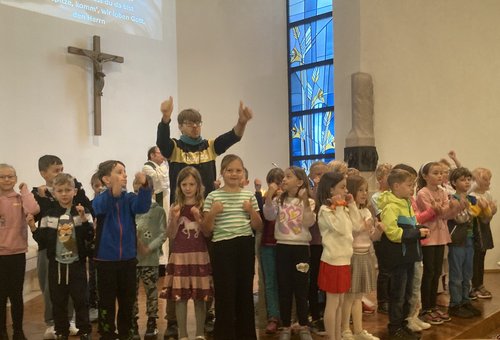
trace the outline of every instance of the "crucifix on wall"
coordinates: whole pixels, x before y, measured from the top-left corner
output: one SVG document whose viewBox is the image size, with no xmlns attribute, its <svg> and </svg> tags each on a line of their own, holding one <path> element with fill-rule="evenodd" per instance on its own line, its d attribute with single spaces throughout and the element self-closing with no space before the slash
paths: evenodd
<svg viewBox="0 0 500 340">
<path fill-rule="evenodd" d="M 94 109 L 94 135 L 102 135 L 101 122 L 101 98 L 103 94 L 104 80 L 105 75 L 102 68 L 104 63 L 110 61 L 120 63 L 124 63 L 124 57 L 113 55 L 105 53 L 101 53 L 100 44 L 100 36 L 93 36 L 93 50 L 87 50 L 75 47 L 68 47 L 68 52 L 72 54 L 82 55 L 91 59 L 93 63 L 93 87 Z"/>
</svg>

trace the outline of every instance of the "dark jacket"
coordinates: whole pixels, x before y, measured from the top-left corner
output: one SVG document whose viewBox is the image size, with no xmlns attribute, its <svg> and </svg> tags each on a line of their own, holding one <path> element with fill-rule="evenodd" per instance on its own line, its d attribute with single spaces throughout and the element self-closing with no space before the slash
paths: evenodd
<svg viewBox="0 0 500 340">
<path fill-rule="evenodd" d="M 52 207 L 46 211 L 40 221 L 40 225 L 33 233 L 33 238 L 38 244 L 40 248 L 47 249 L 47 258 L 50 260 L 54 260 L 56 255 L 56 249 L 58 234 L 57 225 L 58 227 L 59 218 L 66 213 L 66 208 L 61 207 L 56 201 L 57 206 Z M 85 260 L 86 257 L 92 255 L 88 252 L 94 236 L 94 232 L 92 220 L 92 217 L 88 209 L 85 209 L 86 216 L 88 221 L 83 223 L 74 205 L 72 207 L 70 213 L 73 219 L 75 236 L 78 252 L 79 260 Z"/>
<path fill-rule="evenodd" d="M 156 143 L 162 154 L 168 161 L 169 167 L 170 188 L 175 188 L 178 174 L 184 167 L 191 166 L 195 167 L 200 173 L 205 190 L 205 196 L 215 189 L 214 184 L 216 180 L 216 165 L 215 161 L 217 156 L 224 153 L 231 146 L 241 140 L 241 137 L 237 136 L 233 129 L 219 136 L 214 140 L 203 139 L 197 144 L 193 145 L 185 143 L 181 140 L 170 138 L 170 123 L 159 122 L 157 132 L 157 139 Z M 175 202 L 175 190 L 171 190 L 170 195 L 170 202 Z"/>
<path fill-rule="evenodd" d="M 97 221 L 95 247 L 95 259 L 109 261 L 122 261 L 136 258 L 136 230 L 135 215 L 145 213 L 150 209 L 152 198 L 152 190 L 148 188 L 140 187 L 138 194 L 123 191 L 119 197 L 113 197 L 110 190 L 105 190 L 95 197 L 92 204 Z"/>
</svg>

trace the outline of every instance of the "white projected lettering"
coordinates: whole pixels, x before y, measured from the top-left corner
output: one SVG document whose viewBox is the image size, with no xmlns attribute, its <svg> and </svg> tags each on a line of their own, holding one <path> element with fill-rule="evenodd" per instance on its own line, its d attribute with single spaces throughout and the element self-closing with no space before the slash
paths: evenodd
<svg viewBox="0 0 500 340">
<path fill-rule="evenodd" d="M 125 32 L 131 34 L 138 35 L 160 40 L 162 39 L 162 0 L 122 0 L 118 1 L 106 0 L 35 0 L 31 1 L 25 0 L 0 0 L 0 4 L 7 5 L 40 13 L 87 24 L 109 28 Z"/>
</svg>

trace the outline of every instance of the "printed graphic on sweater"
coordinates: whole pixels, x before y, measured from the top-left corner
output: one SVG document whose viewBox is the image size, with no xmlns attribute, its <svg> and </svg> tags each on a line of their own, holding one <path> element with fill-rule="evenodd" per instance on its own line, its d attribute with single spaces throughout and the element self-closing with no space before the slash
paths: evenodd
<svg viewBox="0 0 500 340">
<path fill-rule="evenodd" d="M 57 228 L 57 236 L 58 240 L 56 248 L 56 260 L 61 263 L 69 264 L 75 262 L 78 258 L 78 253 L 74 230 L 74 225 L 73 220 L 70 215 L 65 214 L 59 218 L 59 222 Z"/>
<path fill-rule="evenodd" d="M 300 234 L 302 231 L 301 224 L 302 226 L 302 221 L 303 211 L 302 207 L 295 205 L 290 205 L 284 204 L 280 211 L 280 224 L 279 228 L 281 233 L 289 235 L 290 231 L 296 235 Z"/>
</svg>

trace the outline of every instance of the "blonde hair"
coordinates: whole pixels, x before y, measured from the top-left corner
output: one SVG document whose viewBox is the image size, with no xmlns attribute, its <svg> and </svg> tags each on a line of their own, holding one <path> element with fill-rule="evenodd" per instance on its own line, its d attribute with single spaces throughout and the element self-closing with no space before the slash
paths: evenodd
<svg viewBox="0 0 500 340">
<path fill-rule="evenodd" d="M 224 156 L 221 162 L 221 168 L 220 172 L 222 175 L 230 163 L 236 160 L 240 161 L 243 169 L 244 167 L 243 160 L 238 156 L 234 154 L 229 154 L 225 156 Z"/>
<path fill-rule="evenodd" d="M 375 171 L 375 175 L 377 180 L 378 181 L 382 180 L 385 176 L 389 174 L 389 173 L 392 169 L 392 165 L 388 163 L 382 163 L 378 165 Z"/>
<path fill-rule="evenodd" d="M 203 208 L 204 198 L 204 187 L 202 183 L 201 175 L 197 169 L 191 166 L 187 166 L 180 171 L 177 178 L 176 188 L 175 203 L 179 205 L 181 208 L 185 206 L 186 199 L 183 193 L 181 188 L 181 184 L 184 180 L 190 176 L 193 177 L 197 185 L 195 197 L 196 204 L 195 205 L 201 212 Z"/>
<path fill-rule="evenodd" d="M 341 174 L 347 175 L 348 169 L 348 165 L 346 162 L 339 160 L 332 160 L 334 161 L 330 161 L 327 165 L 329 169 L 329 171 L 334 172 L 343 173 Z"/>
<path fill-rule="evenodd" d="M 358 169 L 354 168 L 350 167 L 352 168 L 348 168 L 347 173 L 347 177 L 356 176 L 360 176 L 360 171 Z"/>
<path fill-rule="evenodd" d="M 0 169 L 7 169 L 5 168 L 13 170 L 15 176 L 16 175 L 17 177 L 16 171 L 14 167 L 8 164 L 4 163 L 0 163 Z"/>
<path fill-rule="evenodd" d="M 75 183 L 74 179 L 70 174 L 64 173 L 61 173 L 57 174 L 53 181 L 53 186 L 60 186 L 68 184 L 74 188 L 75 188 Z"/>
<path fill-rule="evenodd" d="M 479 168 L 475 168 L 472 172 L 473 179 L 480 178 L 486 175 L 490 177 L 491 179 L 492 175 L 491 169 L 490 171 L 489 169 L 482 167 L 477 167 Z"/>
<path fill-rule="evenodd" d="M 439 164 L 444 165 L 448 167 L 449 168 L 451 168 L 451 164 L 447 159 L 443 158 L 439 160 L 438 163 L 441 163 Z"/>
</svg>

